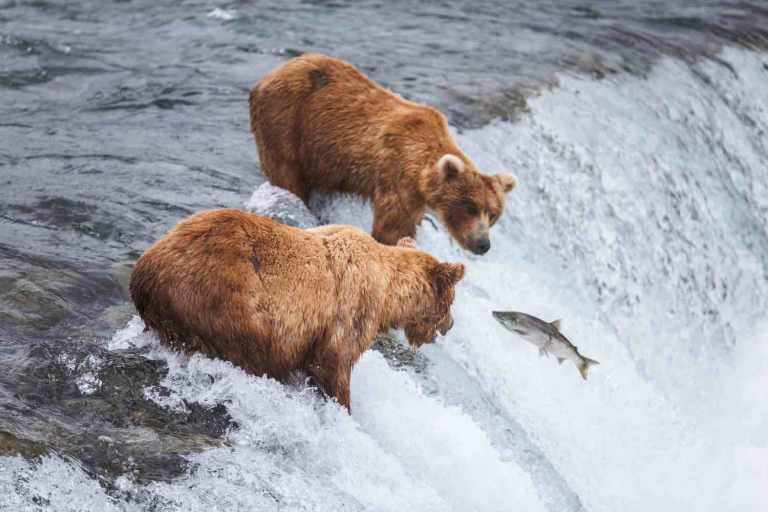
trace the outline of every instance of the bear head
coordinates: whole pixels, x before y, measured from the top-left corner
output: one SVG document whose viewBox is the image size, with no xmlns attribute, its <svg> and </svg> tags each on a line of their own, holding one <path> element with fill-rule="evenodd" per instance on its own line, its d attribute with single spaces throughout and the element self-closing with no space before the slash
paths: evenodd
<svg viewBox="0 0 768 512">
<path fill-rule="evenodd" d="M 411 286 L 420 282 L 421 288 L 414 310 L 411 311 L 403 325 L 408 342 L 414 347 L 433 342 L 436 337 L 438 331 L 444 336 L 453 325 L 451 310 L 455 295 L 455 286 L 463 278 L 465 271 L 464 265 L 457 263 L 442 263 L 426 253 L 415 250 L 413 255 L 420 270 L 418 276 L 410 282 Z M 397 243 L 401 247 L 414 248 L 412 239 L 406 238 Z"/>
<path fill-rule="evenodd" d="M 427 168 L 421 182 L 421 191 L 426 200 L 428 210 L 435 215 L 462 247 L 476 254 L 485 254 L 490 248 L 489 230 L 497 221 L 503 212 L 507 195 L 518 183 L 511 173 L 504 173 L 493 176 L 486 175 L 477 171 L 471 162 L 452 154 L 444 154 L 435 165 Z"/>
</svg>

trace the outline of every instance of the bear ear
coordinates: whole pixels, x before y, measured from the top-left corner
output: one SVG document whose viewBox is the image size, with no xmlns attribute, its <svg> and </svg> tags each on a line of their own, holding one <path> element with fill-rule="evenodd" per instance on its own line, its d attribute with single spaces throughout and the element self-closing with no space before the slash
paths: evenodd
<svg viewBox="0 0 768 512">
<path fill-rule="evenodd" d="M 459 282 L 465 276 L 465 268 L 463 264 L 459 263 L 439 263 L 439 271 L 441 278 L 447 286 L 452 286 Z"/>
<path fill-rule="evenodd" d="M 398 243 L 397 241 L 397 246 L 406 248 L 410 248 L 414 249 L 417 248 L 416 243 L 416 241 L 411 237 L 406 236 L 399 239 Z"/>
<path fill-rule="evenodd" d="M 513 190 L 518 184 L 517 180 L 513 174 L 509 173 L 502 173 L 495 176 L 501 185 L 504 192 L 509 192 Z"/>
<path fill-rule="evenodd" d="M 436 165 L 438 173 L 443 180 L 449 180 L 454 178 L 464 171 L 464 164 L 460 158 L 451 154 L 444 154 L 439 160 Z"/>
</svg>

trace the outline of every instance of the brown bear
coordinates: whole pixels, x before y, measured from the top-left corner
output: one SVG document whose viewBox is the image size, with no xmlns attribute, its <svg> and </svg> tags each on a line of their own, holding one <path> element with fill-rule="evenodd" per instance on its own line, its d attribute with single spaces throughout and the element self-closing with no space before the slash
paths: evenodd
<svg viewBox="0 0 768 512">
<path fill-rule="evenodd" d="M 480 173 L 470 158 L 462 152 L 450 133 L 445 116 L 436 109 L 406 100 L 373 82 L 348 63 L 319 54 L 307 54 L 288 61 L 264 77 L 250 92 L 251 129 L 255 138 L 263 172 L 272 184 L 289 190 L 307 203 L 313 191 L 352 192 L 372 201 L 374 209 L 373 237 L 390 246 L 405 236 L 414 237 L 416 227 L 426 212 L 432 212 L 463 247 L 477 254 L 483 254 L 490 249 L 489 230 L 503 212 L 506 194 L 517 185 L 514 176 L 507 173 L 491 176 Z"/>
<path fill-rule="evenodd" d="M 132 299 L 147 328 L 155 330 L 163 342 L 186 353 L 195 351 L 228 360 L 255 375 L 266 374 L 283 382 L 295 370 L 305 370 L 326 393 L 349 409 L 351 368 L 362 353 L 370 347 L 376 334 L 383 329 L 402 327 L 411 346 L 432 342 L 438 330 L 444 333 L 452 326 L 451 308 L 456 283 L 464 276 L 462 264 L 441 263 L 429 254 L 414 248 L 411 239 L 404 239 L 396 246 L 384 246 L 354 227 L 333 225 L 305 230 L 284 225 L 270 219 L 234 209 L 206 211 L 182 221 L 143 254 L 131 275 L 130 290 Z"/>
</svg>

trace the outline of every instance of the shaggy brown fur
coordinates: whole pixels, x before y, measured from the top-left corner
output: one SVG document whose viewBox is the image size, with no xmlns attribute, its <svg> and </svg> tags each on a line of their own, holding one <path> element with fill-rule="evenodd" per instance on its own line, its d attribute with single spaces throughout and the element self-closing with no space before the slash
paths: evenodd
<svg viewBox="0 0 768 512">
<path fill-rule="evenodd" d="M 379 241 L 391 245 L 404 236 L 413 236 L 417 225 L 427 211 L 434 212 L 442 223 L 462 246 L 476 253 L 485 253 L 490 247 L 489 230 L 504 210 L 506 194 L 516 186 L 515 178 L 510 174 L 491 176 L 480 173 L 469 157 L 462 152 L 449 132 L 446 118 L 435 109 L 406 100 L 374 83 L 355 68 L 343 61 L 316 54 L 308 54 L 286 62 L 263 78 L 250 92 L 251 128 L 255 138 L 263 171 L 272 184 L 288 189 L 307 202 L 313 190 L 357 193 L 373 202 L 375 216 L 372 235 Z"/>
<path fill-rule="evenodd" d="M 184 352 L 196 351 L 230 361 L 256 375 L 265 374 L 284 381 L 293 370 L 306 370 L 325 392 L 349 408 L 350 372 L 360 355 L 370 347 L 377 332 L 392 327 L 404 327 L 409 342 L 415 347 L 433 341 L 437 330 L 446 331 L 452 324 L 450 309 L 454 296 L 454 288 L 465 272 L 461 264 L 441 263 L 427 253 L 412 248 L 412 239 L 393 247 L 382 245 L 360 230 L 346 226 L 327 226 L 306 230 L 286 226 L 264 217 L 232 209 L 202 212 L 181 222 L 140 257 L 131 277 L 130 293 L 138 311 L 148 328 L 154 329 L 165 343 Z"/>
</svg>

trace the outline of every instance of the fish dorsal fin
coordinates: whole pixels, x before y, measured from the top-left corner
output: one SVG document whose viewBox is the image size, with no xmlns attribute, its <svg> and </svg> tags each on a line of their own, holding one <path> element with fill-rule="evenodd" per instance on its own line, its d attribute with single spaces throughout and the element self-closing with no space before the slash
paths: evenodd
<svg viewBox="0 0 768 512">
<path fill-rule="evenodd" d="M 549 323 L 553 326 L 559 331 L 561 328 L 562 319 L 558 319 L 551 322 Z"/>
</svg>

